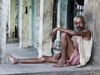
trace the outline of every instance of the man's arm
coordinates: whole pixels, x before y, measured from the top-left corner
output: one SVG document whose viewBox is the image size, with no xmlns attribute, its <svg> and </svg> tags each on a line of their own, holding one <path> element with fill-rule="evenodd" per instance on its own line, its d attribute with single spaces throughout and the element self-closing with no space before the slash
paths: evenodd
<svg viewBox="0 0 100 75">
<path fill-rule="evenodd" d="M 90 36 L 90 31 L 89 30 L 85 30 L 78 32 L 68 29 L 65 29 L 56 27 L 56 28 L 51 31 L 55 33 L 53 34 L 52 32 L 53 36 L 55 34 L 57 30 L 67 33 L 73 36 L 80 36 L 85 37 Z"/>
</svg>

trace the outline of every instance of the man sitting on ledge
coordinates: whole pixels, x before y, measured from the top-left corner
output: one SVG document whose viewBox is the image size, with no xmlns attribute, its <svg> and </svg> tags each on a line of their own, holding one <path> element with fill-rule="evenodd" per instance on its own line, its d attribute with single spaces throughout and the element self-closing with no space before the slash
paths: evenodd
<svg viewBox="0 0 100 75">
<path fill-rule="evenodd" d="M 57 28 L 55 28 L 50 32 L 50 36 L 53 37 L 53 36 L 58 30 L 62 32 L 61 37 L 61 47 L 62 49 L 60 53 L 59 53 L 54 56 L 42 56 L 41 58 L 25 59 L 21 59 L 15 58 L 12 56 L 8 54 L 7 57 L 8 55 L 8 59 L 11 63 L 15 64 L 20 63 L 37 63 L 52 62 L 57 64 L 53 65 L 53 67 L 65 67 L 71 65 L 77 65 L 77 67 L 85 66 L 86 64 L 89 60 L 91 55 L 92 45 L 92 36 L 90 30 L 85 30 L 85 26 L 86 24 L 85 20 L 83 16 L 78 15 L 78 17 L 77 15 L 74 19 L 74 25 L 77 30 L 78 31 L 69 30 L 71 29 L 64 29 L 56 27 Z M 70 35 L 74 36 L 71 38 L 68 36 Z"/>
</svg>

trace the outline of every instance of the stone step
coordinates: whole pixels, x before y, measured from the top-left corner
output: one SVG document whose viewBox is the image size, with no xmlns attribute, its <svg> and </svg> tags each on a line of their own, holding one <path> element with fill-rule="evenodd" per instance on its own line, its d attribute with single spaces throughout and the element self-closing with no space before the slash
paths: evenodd
<svg viewBox="0 0 100 75">
<path fill-rule="evenodd" d="M 5 65 L 1 64 L 0 67 L 0 75 L 100 75 L 100 67 L 98 66 L 99 67 L 88 65 L 87 66 L 80 68 L 75 68 L 75 66 L 64 67 L 60 68 L 56 68 L 50 67 L 55 63 L 43 63 L 41 64 L 15 64 L 17 65 L 9 64 L 3 64 Z"/>
<path fill-rule="evenodd" d="M 17 38 L 7 38 L 6 41 L 6 43 L 18 43 L 19 41 L 19 39 Z"/>
</svg>

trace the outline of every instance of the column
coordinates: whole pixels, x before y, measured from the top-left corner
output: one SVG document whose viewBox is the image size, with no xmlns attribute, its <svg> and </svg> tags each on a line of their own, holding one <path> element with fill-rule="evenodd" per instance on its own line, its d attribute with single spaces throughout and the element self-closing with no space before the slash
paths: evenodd
<svg viewBox="0 0 100 75">
<path fill-rule="evenodd" d="M 7 9 L 6 8 L 6 4 L 7 0 L 0 0 L 0 64 L 7 62 L 6 61 L 6 55 L 5 57 L 6 53 L 5 55 L 6 45 L 6 16 L 7 18 L 6 13 Z"/>
<path fill-rule="evenodd" d="M 21 3 L 20 10 L 21 8 L 20 12 L 21 16 L 20 17 L 20 47 L 28 47 L 29 35 L 29 9 L 30 9 L 29 5 L 30 7 L 29 2 L 30 4 L 29 0 L 21 0 Z"/>
<path fill-rule="evenodd" d="M 68 0 L 58 0 L 58 7 L 57 14 L 58 12 L 57 17 L 57 27 L 66 29 L 67 27 L 67 6 Z M 55 40 L 55 44 L 57 49 L 61 49 L 61 42 L 60 35 L 60 31 L 57 31 L 57 39 Z"/>
<path fill-rule="evenodd" d="M 40 25 L 39 29 L 40 27 L 39 36 L 39 50 L 38 48 L 39 53 L 39 57 L 44 56 L 42 55 L 46 55 L 51 56 L 51 42 L 52 44 L 51 39 L 49 35 L 49 34 L 52 29 L 52 21 L 53 13 L 52 15 L 53 11 L 53 0 L 40 0 L 40 9 L 41 13 L 40 14 Z"/>
<path fill-rule="evenodd" d="M 60 15 L 60 27 L 66 29 L 67 29 L 67 8 L 68 0 L 61 0 L 61 7 L 60 12 L 61 10 Z"/>
<path fill-rule="evenodd" d="M 57 13 L 58 11 L 57 18 L 57 27 L 58 27 L 62 28 L 67 29 L 67 8 L 68 0 L 58 0 L 58 8 Z M 57 34 L 57 38 L 54 43 L 54 47 L 55 47 L 53 50 L 54 54 L 56 54 L 60 52 L 61 50 L 61 42 L 60 35 L 60 31 L 58 31 Z M 56 49 L 55 50 L 55 48 L 56 48 Z"/>
<path fill-rule="evenodd" d="M 58 4 L 57 13 L 57 27 L 61 28 L 59 27 L 61 27 L 60 24 L 60 14 L 61 10 L 60 12 L 61 8 L 61 0 L 58 0 Z M 60 49 L 60 45 L 61 41 L 60 36 L 60 31 L 57 31 L 57 37 L 55 41 L 56 47 L 58 49 Z"/>
</svg>

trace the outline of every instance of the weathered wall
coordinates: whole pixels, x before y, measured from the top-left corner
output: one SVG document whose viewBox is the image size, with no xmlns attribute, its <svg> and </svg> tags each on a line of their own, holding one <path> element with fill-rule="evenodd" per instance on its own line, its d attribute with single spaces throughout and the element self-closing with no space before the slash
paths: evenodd
<svg viewBox="0 0 100 75">
<path fill-rule="evenodd" d="M 7 0 L 0 0 L 0 63 L 5 63 L 6 58 L 5 57 L 6 43 L 6 10 L 7 12 L 6 6 Z"/>
<path fill-rule="evenodd" d="M 87 26 L 85 27 L 89 28 L 93 33 L 94 25 L 94 0 L 85 0 L 85 1 L 84 5 L 85 3 L 84 8 L 84 14 L 87 24 Z"/>
<path fill-rule="evenodd" d="M 58 0 L 57 14 L 57 27 L 63 28 L 66 29 L 67 27 L 67 8 L 68 0 Z M 61 32 L 59 31 L 57 31 L 57 37 L 54 43 L 54 46 L 52 47 L 59 49 L 61 49 L 61 41 L 60 36 Z"/>
<path fill-rule="evenodd" d="M 6 20 L 7 18 L 6 23 L 6 37 L 9 38 L 10 34 L 9 33 L 10 29 L 9 31 L 9 18 L 10 14 L 9 16 L 10 12 L 9 13 L 10 9 L 10 0 L 7 0 L 7 13 L 6 11 L 7 15 Z"/>
<path fill-rule="evenodd" d="M 32 35 L 33 37 L 33 31 L 32 33 L 33 29 L 33 22 L 34 24 L 32 17 L 33 19 L 33 14 L 35 13 L 32 12 L 34 4 L 32 7 L 33 1 L 34 0 L 30 0 L 30 4 L 31 6 L 29 10 L 30 10 L 29 17 L 29 40 L 28 44 L 31 48 L 33 45 L 33 40 Z"/>
<path fill-rule="evenodd" d="M 21 7 L 20 9 L 21 5 L 21 0 L 18 0 L 18 36 L 20 39 L 20 27 L 21 19 L 20 21 L 21 17 Z"/>
<path fill-rule="evenodd" d="M 39 53 L 39 57 L 43 56 L 44 55 L 52 56 L 51 55 L 51 39 L 49 35 L 50 32 L 52 28 L 52 21 L 53 13 L 52 15 L 53 9 L 53 0 L 40 0 L 40 9 L 41 13 L 40 14 L 40 25 L 39 29 L 40 27 L 39 36 L 39 50 L 38 48 Z"/>
<path fill-rule="evenodd" d="M 10 37 L 15 37 L 15 11 L 16 13 L 15 8 L 16 4 L 16 0 L 10 0 Z"/>
<path fill-rule="evenodd" d="M 35 20 L 34 18 L 35 22 L 33 30 L 34 32 L 33 38 L 34 37 L 33 43 L 34 41 L 34 47 L 38 48 L 39 46 L 39 32 L 40 20 L 40 2 L 39 1 L 41 0 L 37 0 L 34 2 L 38 4 L 35 5 L 35 10 L 34 8 L 35 12 L 34 15 L 35 13 L 35 18 L 34 16 Z"/>
<path fill-rule="evenodd" d="M 18 27 L 18 0 L 16 0 L 15 5 L 15 26 Z M 15 34 L 16 34 L 16 33 L 15 32 Z"/>
<path fill-rule="evenodd" d="M 87 28 L 91 30 L 93 34 L 94 42 L 93 46 L 92 55 L 91 62 L 96 65 L 100 65 L 100 59 L 99 61 L 100 53 L 100 15 L 99 17 L 100 11 L 100 0 L 85 0 L 85 6 L 84 11 L 85 9 L 84 14 L 84 15 L 86 19 L 87 23 Z"/>
<path fill-rule="evenodd" d="M 19 31 L 18 26 L 18 0 L 16 0 L 15 4 L 16 2 L 15 9 L 15 38 L 18 38 L 19 37 L 18 34 L 19 36 L 18 29 Z"/>
<path fill-rule="evenodd" d="M 100 65 L 100 60 L 97 59 L 100 59 L 99 56 L 100 58 L 100 0 L 94 0 L 95 2 L 94 16 L 94 49 L 92 50 L 94 50 L 93 54 L 94 52 L 93 59 L 97 65 Z"/>
<path fill-rule="evenodd" d="M 29 5 L 30 1 L 28 0 L 22 0 L 21 9 L 22 7 L 21 12 L 22 10 L 22 14 L 20 26 L 20 47 L 28 47 L 29 35 Z M 26 8 L 27 6 L 27 10 Z"/>
<path fill-rule="evenodd" d="M 29 16 L 29 46 L 34 46 L 36 48 L 40 47 L 39 46 L 39 33 L 40 19 L 40 0 L 30 0 L 30 4 L 31 6 Z"/>
<path fill-rule="evenodd" d="M 60 12 L 61 10 L 60 15 L 60 24 L 61 28 L 65 28 L 66 30 L 67 26 L 67 8 L 68 0 L 61 0 L 61 4 L 60 8 L 61 6 Z"/>
</svg>

